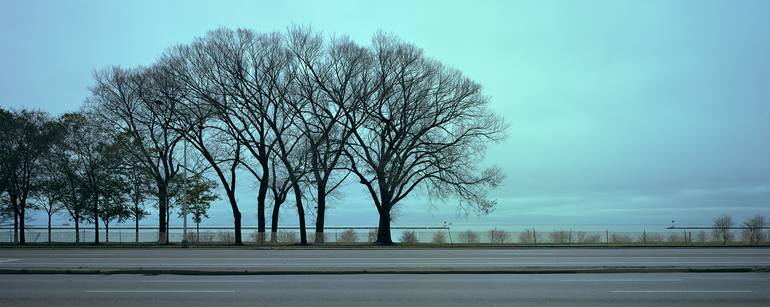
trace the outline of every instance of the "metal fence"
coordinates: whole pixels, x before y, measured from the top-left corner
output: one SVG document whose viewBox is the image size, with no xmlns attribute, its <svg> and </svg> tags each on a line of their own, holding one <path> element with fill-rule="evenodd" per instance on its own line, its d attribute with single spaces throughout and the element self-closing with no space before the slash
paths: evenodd
<svg viewBox="0 0 770 307">
<path fill-rule="evenodd" d="M 493 229 L 483 231 L 475 230 L 460 230 L 447 227 L 393 227 L 391 232 L 394 241 L 403 243 L 464 244 L 581 245 L 611 244 L 622 245 L 677 245 L 722 244 L 724 238 L 707 229 L 670 229 L 652 232 L 644 231 L 638 232 L 603 230 L 605 231 L 583 231 L 571 229 L 543 231 L 532 228 L 516 231 Z M 324 232 L 324 244 L 358 244 L 375 242 L 377 231 L 376 227 L 327 227 Z M 158 241 L 158 228 L 141 227 L 138 234 L 133 227 L 110 227 L 109 235 L 100 227 L 100 238 L 101 242 L 120 243 L 149 243 Z M 203 227 L 199 230 L 187 229 L 187 242 L 205 244 L 226 244 L 234 242 L 234 233 L 232 227 Z M 767 245 L 770 232 L 764 230 L 752 241 L 745 230 L 733 229 L 728 232 L 726 244 L 735 245 Z M 264 240 L 268 243 L 290 244 L 299 242 L 299 230 L 295 227 L 280 227 L 277 233 L 266 232 Z M 74 228 L 57 226 L 52 228 L 50 241 L 54 243 L 74 243 L 76 237 Z M 45 243 L 49 241 L 47 227 L 34 226 L 25 228 L 26 241 L 32 243 Z M 257 227 L 242 227 L 242 237 L 244 242 L 253 244 L 258 242 Z M 183 241 L 183 228 L 172 226 L 169 230 L 169 242 L 178 243 Z M 87 228 L 80 228 L 80 243 L 90 243 L 94 242 L 94 230 Z M 1 227 L 0 232 L 0 242 L 9 243 L 14 241 L 12 227 Z M 313 228 L 307 228 L 308 243 L 316 242 L 316 234 Z"/>
</svg>

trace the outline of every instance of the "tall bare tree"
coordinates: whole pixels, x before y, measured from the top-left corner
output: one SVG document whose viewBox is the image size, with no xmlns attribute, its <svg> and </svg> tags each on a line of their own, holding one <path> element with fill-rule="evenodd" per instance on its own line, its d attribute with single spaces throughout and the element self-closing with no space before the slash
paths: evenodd
<svg viewBox="0 0 770 307">
<path fill-rule="evenodd" d="M 152 68 L 128 70 L 115 67 L 95 74 L 96 84 L 91 90 L 92 94 L 89 100 L 90 107 L 112 125 L 117 132 L 127 132 L 131 134 L 138 148 L 135 159 L 141 163 L 142 169 L 154 179 L 158 203 L 159 243 L 168 243 L 169 189 L 172 181 L 180 174 L 181 164 L 179 145 L 183 137 L 172 127 L 178 107 L 179 97 L 168 95 L 177 91 L 167 91 L 168 83 Z"/>
<path fill-rule="evenodd" d="M 323 235 L 327 205 L 327 196 L 343 183 L 349 174 L 347 164 L 349 163 L 344 154 L 347 143 L 355 128 L 347 119 L 345 111 L 357 109 L 373 92 L 373 80 L 370 68 L 372 61 L 370 52 L 344 37 L 335 39 L 327 46 L 320 35 L 307 28 L 296 27 L 288 31 L 289 48 L 296 59 L 297 88 L 295 95 L 306 101 L 305 108 L 296 108 L 299 129 L 303 131 L 307 144 L 309 155 L 309 181 L 316 204 L 316 242 L 323 242 Z"/>
<path fill-rule="evenodd" d="M 502 119 L 487 108 L 489 98 L 481 93 L 481 86 L 465 77 L 460 73 L 424 56 L 422 51 L 391 36 L 379 34 L 373 40 L 374 63 L 372 68 L 377 79 L 376 92 L 361 108 L 346 110 L 347 120 L 355 127 L 347 154 L 353 162 L 350 168 L 370 194 L 380 215 L 377 242 L 381 244 L 393 244 L 390 232 L 391 210 L 419 186 L 426 186 L 429 196 L 445 199 L 456 195 L 461 208 L 486 213 L 494 208 L 495 202 L 486 197 L 486 189 L 496 187 L 502 180 L 502 173 L 496 167 L 477 171 L 477 165 L 487 143 L 500 140 L 506 127 Z M 358 112 L 363 112 L 365 116 L 354 116 Z"/>
<path fill-rule="evenodd" d="M 254 76 L 261 60 L 254 55 L 260 38 L 254 33 L 246 30 L 236 31 L 221 29 L 211 32 L 189 45 L 182 45 L 172 49 L 166 55 L 164 60 L 170 68 L 173 78 L 185 86 L 189 96 L 212 107 L 220 121 L 227 126 L 226 130 L 242 149 L 247 156 L 241 157 L 240 165 L 253 175 L 259 185 L 257 196 L 258 243 L 263 243 L 265 239 L 265 205 L 270 179 L 269 155 L 275 143 L 270 136 L 270 130 L 262 115 L 267 104 L 257 90 L 263 87 L 262 80 Z"/>
<path fill-rule="evenodd" d="M 298 216 L 300 239 L 300 244 L 307 244 L 306 222 L 304 209 L 302 184 L 307 173 L 307 159 L 309 152 L 308 143 L 303 130 L 297 124 L 301 115 L 301 111 L 307 107 L 309 100 L 297 94 L 298 89 L 296 59 L 291 53 L 283 36 L 277 33 L 262 36 L 249 56 L 261 63 L 255 67 L 254 79 L 262 82 L 246 82 L 264 103 L 261 108 L 256 108 L 252 111 L 267 124 L 274 139 L 275 144 L 272 148 L 276 158 L 282 163 L 291 184 Z"/>
<path fill-rule="evenodd" d="M 236 183 L 238 170 L 242 162 L 241 155 L 243 151 L 242 142 L 232 136 L 237 135 L 232 125 L 227 125 L 223 117 L 227 115 L 215 104 L 209 103 L 205 96 L 195 95 L 194 91 L 185 95 L 180 95 L 179 107 L 174 122 L 174 129 L 185 138 L 185 141 L 198 151 L 207 163 L 207 167 L 212 169 L 224 189 L 233 214 L 235 239 L 233 244 L 242 245 L 241 215 L 236 196 Z M 174 59 L 170 57 L 163 71 L 173 83 L 174 69 Z M 186 89 L 185 83 L 180 83 L 176 86 L 166 88 Z"/>
</svg>

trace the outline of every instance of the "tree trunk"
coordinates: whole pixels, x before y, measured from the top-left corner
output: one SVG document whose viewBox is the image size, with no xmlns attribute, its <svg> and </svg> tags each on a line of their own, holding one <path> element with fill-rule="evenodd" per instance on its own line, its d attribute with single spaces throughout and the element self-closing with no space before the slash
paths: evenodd
<svg viewBox="0 0 770 307">
<path fill-rule="evenodd" d="M 315 243 L 324 243 L 324 226 L 325 216 L 326 194 L 325 188 L 319 185 L 317 192 L 317 211 L 315 231 Z"/>
<path fill-rule="evenodd" d="M 276 243 L 277 241 L 277 232 L 278 226 L 279 212 L 282 201 L 276 200 L 275 200 L 272 212 L 271 219 L 271 235 L 270 242 L 272 243 Z"/>
<path fill-rule="evenodd" d="M 50 244 L 52 243 L 52 214 L 50 213 L 49 212 L 48 216 L 47 225 L 48 237 L 47 241 L 49 245 Z"/>
<path fill-rule="evenodd" d="M 233 212 L 234 225 L 235 239 L 235 245 L 242 245 L 241 222 L 241 214 L 235 202 L 235 197 L 231 198 L 231 205 Z"/>
<path fill-rule="evenodd" d="M 201 224 L 198 222 L 196 222 L 196 243 L 199 242 L 200 236 L 199 225 Z"/>
<path fill-rule="evenodd" d="M 159 219 L 159 223 L 158 244 L 165 244 L 169 243 L 168 240 L 167 209 L 168 203 L 168 192 L 166 184 L 158 184 L 158 195 Z"/>
<path fill-rule="evenodd" d="M 169 238 L 170 236 L 170 220 L 171 212 L 169 206 L 167 206 L 166 209 L 166 242 L 170 244 L 171 243 Z"/>
<path fill-rule="evenodd" d="M 242 245 L 241 220 L 241 213 L 239 210 L 234 193 L 228 191 L 227 195 L 231 206 L 234 222 L 234 227 L 235 245 Z"/>
<path fill-rule="evenodd" d="M 109 243 L 109 222 L 105 222 L 105 243 Z"/>
<path fill-rule="evenodd" d="M 19 242 L 19 224 L 18 213 L 14 205 L 13 211 L 14 213 L 14 231 L 13 238 L 14 244 L 18 244 Z"/>
<path fill-rule="evenodd" d="M 139 224 L 138 211 L 135 211 L 136 215 L 135 216 L 135 243 L 139 243 Z"/>
<path fill-rule="evenodd" d="M 257 243 L 262 245 L 265 241 L 266 222 L 265 217 L 265 206 L 266 196 L 268 191 L 269 179 L 269 172 L 268 163 L 265 159 L 265 161 L 259 161 L 262 168 L 262 177 L 259 185 L 259 189 L 257 199 L 258 230 Z"/>
<path fill-rule="evenodd" d="M 393 243 L 391 236 L 391 219 L 389 210 L 381 209 L 383 210 L 379 210 L 379 223 L 377 237 L 377 244 L 384 245 L 392 245 Z"/>
<path fill-rule="evenodd" d="M 300 235 L 300 245 L 307 245 L 306 227 L 305 218 L 304 208 L 302 202 L 302 197 L 300 188 L 298 183 L 294 180 L 292 188 L 294 192 L 295 196 L 295 201 L 297 208 L 299 221 Z"/>
<path fill-rule="evenodd" d="M 95 233 L 94 238 L 94 244 L 98 245 L 100 240 L 99 235 L 99 225 L 98 204 L 98 198 L 99 200 L 98 194 L 95 194 L 94 199 L 94 205 L 93 209 L 94 219 L 94 229 Z"/>
<path fill-rule="evenodd" d="M 79 215 L 75 216 L 75 232 L 76 230 L 75 238 L 75 242 L 76 244 L 80 243 L 79 222 Z"/>
<path fill-rule="evenodd" d="M 20 204 L 19 209 L 19 231 L 18 229 L 19 235 L 19 244 L 23 246 L 26 242 L 25 229 L 25 206 L 24 204 Z"/>
</svg>

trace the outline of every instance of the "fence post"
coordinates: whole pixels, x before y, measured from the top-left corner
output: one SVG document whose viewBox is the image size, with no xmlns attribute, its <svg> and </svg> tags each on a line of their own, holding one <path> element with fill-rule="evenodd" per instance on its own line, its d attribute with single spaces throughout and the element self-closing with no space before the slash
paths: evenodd
<svg viewBox="0 0 770 307">
<path fill-rule="evenodd" d="M 688 245 L 687 232 L 686 230 L 683 230 L 683 235 L 684 245 L 686 246 Z"/>
</svg>

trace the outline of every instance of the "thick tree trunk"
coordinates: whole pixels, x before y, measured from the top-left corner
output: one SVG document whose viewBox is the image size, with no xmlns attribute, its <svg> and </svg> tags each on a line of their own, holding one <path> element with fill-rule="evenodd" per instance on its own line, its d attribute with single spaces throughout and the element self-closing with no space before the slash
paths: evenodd
<svg viewBox="0 0 770 307">
<path fill-rule="evenodd" d="M 271 233 L 270 242 L 272 243 L 276 243 L 277 241 L 277 234 L 278 226 L 279 212 L 282 202 L 283 201 L 275 200 L 271 216 Z"/>
<path fill-rule="evenodd" d="M 25 244 L 24 223 L 24 213 L 20 203 L 17 195 L 8 193 L 10 194 L 10 200 L 12 208 L 14 215 L 14 243 L 22 245 Z"/>
<path fill-rule="evenodd" d="M 48 244 L 51 244 L 52 242 L 52 214 L 48 213 L 47 228 L 48 236 L 47 240 Z"/>
<path fill-rule="evenodd" d="M 317 212 L 315 230 L 315 243 L 324 243 L 325 205 L 326 207 L 326 194 L 325 187 L 319 186 L 317 192 Z"/>
<path fill-rule="evenodd" d="M 135 243 L 139 243 L 139 221 L 138 214 L 135 217 Z M 139 213 L 136 211 L 135 211 L 135 213 Z"/>
<path fill-rule="evenodd" d="M 18 212 L 14 206 L 13 210 L 14 216 L 14 228 L 13 233 L 14 231 L 13 238 L 14 244 L 18 244 L 19 242 L 19 225 Z"/>
<path fill-rule="evenodd" d="M 97 193 L 94 198 L 93 212 L 94 218 L 94 233 L 95 231 L 94 238 L 94 244 L 98 244 L 100 243 L 99 232 L 99 225 L 98 204 L 98 200 L 99 198 Z"/>
<path fill-rule="evenodd" d="M 80 220 L 79 216 L 75 216 L 75 232 L 76 230 L 75 237 L 75 242 L 76 244 L 80 243 L 79 220 Z"/>
<path fill-rule="evenodd" d="M 393 243 L 391 236 L 391 219 L 389 210 L 379 210 L 379 215 L 380 215 L 378 228 L 377 239 L 377 244 L 384 245 L 392 245 Z"/>
<path fill-rule="evenodd" d="M 168 192 L 166 184 L 158 184 L 158 193 L 159 221 L 159 225 L 158 244 L 168 244 L 168 227 L 167 222 L 168 196 Z"/>
<path fill-rule="evenodd" d="M 196 222 L 196 243 L 199 242 L 200 236 L 200 229 L 199 227 L 200 223 L 198 222 Z"/>
<path fill-rule="evenodd" d="M 170 220 L 171 212 L 169 207 L 167 205 L 166 212 L 166 222 L 167 236 L 170 236 Z"/>
<path fill-rule="evenodd" d="M 292 189 L 293 189 L 295 196 L 295 203 L 297 207 L 299 221 L 300 235 L 300 245 L 307 245 L 306 227 L 304 207 L 303 208 L 301 191 L 298 182 L 294 181 Z"/>
<path fill-rule="evenodd" d="M 265 241 L 266 221 L 265 218 L 265 206 L 266 196 L 268 191 L 269 179 L 269 172 L 268 163 L 265 159 L 265 161 L 259 161 L 262 168 L 262 179 L 260 182 L 257 199 L 258 234 L 257 239 L 257 244 L 263 244 Z"/>
<path fill-rule="evenodd" d="M 235 240 L 234 244 L 237 245 L 242 245 L 241 222 L 241 214 L 237 207 L 237 206 L 234 202 L 234 198 L 232 198 L 231 203 L 233 214 L 234 224 Z"/>
<path fill-rule="evenodd" d="M 24 205 L 21 205 L 20 208 L 18 216 L 19 222 L 19 231 L 18 229 L 19 237 L 19 244 L 23 246 L 26 242 L 25 229 L 25 210 Z"/>
</svg>

